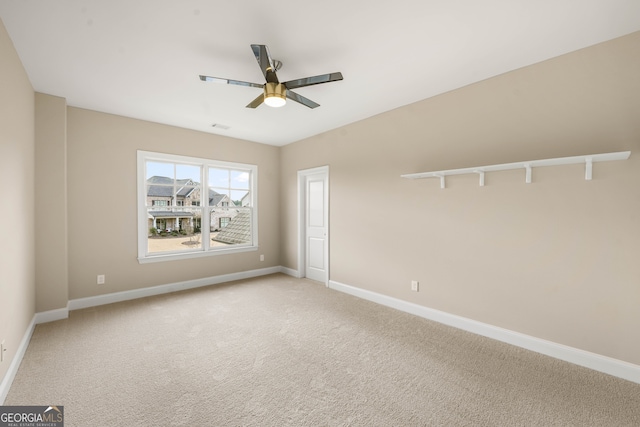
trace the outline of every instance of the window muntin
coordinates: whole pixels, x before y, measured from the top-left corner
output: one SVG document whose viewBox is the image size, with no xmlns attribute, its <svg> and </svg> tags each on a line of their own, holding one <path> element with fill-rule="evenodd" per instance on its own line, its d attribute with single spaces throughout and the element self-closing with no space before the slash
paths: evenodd
<svg viewBox="0 0 640 427">
<path fill-rule="evenodd" d="M 235 252 L 257 249 L 256 184 L 257 166 L 212 160 L 139 151 L 138 156 L 139 221 L 138 250 L 138 259 L 143 262 Z"/>
</svg>

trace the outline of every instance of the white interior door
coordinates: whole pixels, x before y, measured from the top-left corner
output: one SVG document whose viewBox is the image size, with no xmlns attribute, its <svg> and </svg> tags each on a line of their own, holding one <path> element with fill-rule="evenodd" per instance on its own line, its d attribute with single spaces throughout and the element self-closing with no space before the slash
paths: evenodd
<svg viewBox="0 0 640 427">
<path fill-rule="evenodd" d="M 303 276 L 327 284 L 328 280 L 328 172 L 326 168 L 312 170 L 301 176 L 304 193 L 301 198 L 304 202 L 302 215 L 304 224 L 301 228 L 303 234 L 304 250 L 304 263 Z"/>
</svg>

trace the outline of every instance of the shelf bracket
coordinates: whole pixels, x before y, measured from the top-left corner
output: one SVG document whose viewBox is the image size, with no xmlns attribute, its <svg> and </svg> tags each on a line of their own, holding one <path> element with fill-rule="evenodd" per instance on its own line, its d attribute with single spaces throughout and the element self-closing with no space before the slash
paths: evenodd
<svg viewBox="0 0 640 427">
<path fill-rule="evenodd" d="M 445 175 L 443 174 L 438 174 L 434 176 L 441 178 L 440 179 L 440 187 L 441 189 L 445 189 Z"/>
<path fill-rule="evenodd" d="M 484 186 L 485 184 L 485 172 L 481 170 L 475 170 L 474 172 L 478 174 L 479 174 L 479 186 Z"/>
<path fill-rule="evenodd" d="M 593 160 L 590 156 L 585 159 L 585 180 L 592 180 Z"/>
<path fill-rule="evenodd" d="M 526 163 L 524 166 L 526 170 L 526 176 L 525 181 L 528 185 L 529 184 L 531 183 L 532 169 L 530 164 Z"/>
</svg>

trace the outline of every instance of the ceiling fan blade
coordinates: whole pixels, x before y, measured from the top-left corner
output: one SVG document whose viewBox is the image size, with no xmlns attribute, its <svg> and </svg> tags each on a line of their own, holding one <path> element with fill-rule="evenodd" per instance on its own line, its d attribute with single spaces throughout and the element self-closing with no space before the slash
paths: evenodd
<svg viewBox="0 0 640 427">
<path fill-rule="evenodd" d="M 320 105 L 309 99 L 290 90 L 287 90 L 286 94 L 287 98 L 306 106 L 312 109 L 320 106 Z"/>
<path fill-rule="evenodd" d="M 270 83 L 279 83 L 276 73 L 276 68 L 266 45 L 262 45 L 252 44 L 251 47 L 253 52 L 267 82 Z"/>
<path fill-rule="evenodd" d="M 259 88 L 263 88 L 264 86 L 263 84 L 259 84 L 248 82 L 227 79 L 208 76 L 200 75 L 200 79 L 203 81 L 223 84 L 227 84 L 245 86 Z"/>
<path fill-rule="evenodd" d="M 335 72 L 337 73 L 332 73 L 298 79 L 293 80 L 283 83 L 287 89 L 292 89 L 325 83 L 336 81 L 343 80 L 343 75 L 339 72 Z"/>
<path fill-rule="evenodd" d="M 264 94 L 261 94 L 250 103 L 245 107 L 247 108 L 254 108 L 254 109 L 261 105 L 264 101 Z"/>
</svg>

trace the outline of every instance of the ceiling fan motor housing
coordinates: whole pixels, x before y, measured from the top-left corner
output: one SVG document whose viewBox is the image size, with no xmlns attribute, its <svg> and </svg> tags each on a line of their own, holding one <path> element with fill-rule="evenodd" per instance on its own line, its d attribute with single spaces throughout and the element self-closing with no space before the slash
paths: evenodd
<svg viewBox="0 0 640 427">
<path fill-rule="evenodd" d="M 268 105 L 274 107 L 279 107 L 285 105 L 286 101 L 286 89 L 285 85 L 281 83 L 277 83 L 267 82 L 264 87 L 264 102 Z"/>
</svg>

